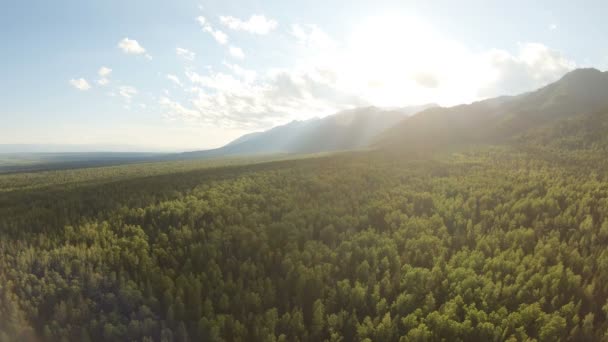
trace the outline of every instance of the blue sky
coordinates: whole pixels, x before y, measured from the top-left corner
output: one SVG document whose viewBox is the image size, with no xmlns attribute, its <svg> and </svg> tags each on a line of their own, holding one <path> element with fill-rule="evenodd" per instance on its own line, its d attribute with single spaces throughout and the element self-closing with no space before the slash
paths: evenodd
<svg viewBox="0 0 608 342">
<path fill-rule="evenodd" d="M 362 105 L 393 107 L 435 102 L 446 106 L 494 96 L 524 92 L 554 81 L 572 68 L 592 66 L 604 70 L 608 67 L 607 23 L 608 2 L 587 0 L 585 4 L 568 1 L 254 1 L 111 1 L 23 1 L 4 1 L 0 6 L 0 39 L 4 47 L 0 53 L 0 143 L 104 145 L 116 150 L 186 150 L 219 146 L 244 133 L 264 129 L 296 119 L 327 115 L 339 110 Z"/>
</svg>

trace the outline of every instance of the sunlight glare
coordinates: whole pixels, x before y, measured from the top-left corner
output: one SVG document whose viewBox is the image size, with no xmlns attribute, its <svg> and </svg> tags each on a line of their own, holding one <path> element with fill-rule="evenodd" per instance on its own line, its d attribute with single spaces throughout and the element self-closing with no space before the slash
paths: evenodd
<svg viewBox="0 0 608 342">
<path fill-rule="evenodd" d="M 391 14 L 369 18 L 354 29 L 346 45 L 346 55 L 343 59 L 341 78 L 343 86 L 365 98 L 375 105 L 390 107 L 401 106 L 407 103 L 422 103 L 436 101 L 445 104 L 467 100 L 473 100 L 477 97 L 476 87 L 484 76 L 470 73 L 476 62 L 474 56 L 460 44 L 443 37 L 430 25 L 420 18 L 411 16 Z"/>
</svg>

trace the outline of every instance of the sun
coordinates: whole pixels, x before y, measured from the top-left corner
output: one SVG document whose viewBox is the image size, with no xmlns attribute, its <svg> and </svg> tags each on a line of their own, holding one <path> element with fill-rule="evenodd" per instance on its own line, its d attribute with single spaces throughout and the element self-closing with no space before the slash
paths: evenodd
<svg viewBox="0 0 608 342">
<path fill-rule="evenodd" d="M 381 16 L 371 17 L 355 27 L 346 43 L 345 67 L 348 71 L 348 84 L 359 89 L 353 89 L 375 104 L 382 106 L 396 106 L 403 103 L 405 89 L 408 82 L 415 83 L 417 73 L 429 68 L 434 57 L 433 44 L 436 39 L 430 26 L 420 19 L 410 16 L 385 15 Z"/>
<path fill-rule="evenodd" d="M 387 14 L 370 17 L 355 26 L 346 41 L 342 67 L 343 85 L 373 104 L 378 106 L 391 107 L 432 102 L 448 104 L 474 98 L 474 92 L 483 76 L 470 71 L 480 68 L 473 67 L 476 62 L 471 53 L 458 42 L 447 38 L 421 17 L 399 14 Z"/>
</svg>

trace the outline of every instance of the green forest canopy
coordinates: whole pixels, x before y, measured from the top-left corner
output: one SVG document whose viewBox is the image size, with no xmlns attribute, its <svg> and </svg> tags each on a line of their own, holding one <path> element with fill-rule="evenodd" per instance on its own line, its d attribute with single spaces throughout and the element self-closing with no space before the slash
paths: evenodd
<svg viewBox="0 0 608 342">
<path fill-rule="evenodd" d="M 325 157 L 222 167 L 190 162 L 124 166 L 0 176 L 0 341 L 410 341 L 599 340 L 608 332 L 608 192 L 607 165 L 596 151 L 561 152 L 529 146 L 480 149 L 428 159 L 373 153 L 351 153 Z"/>
</svg>

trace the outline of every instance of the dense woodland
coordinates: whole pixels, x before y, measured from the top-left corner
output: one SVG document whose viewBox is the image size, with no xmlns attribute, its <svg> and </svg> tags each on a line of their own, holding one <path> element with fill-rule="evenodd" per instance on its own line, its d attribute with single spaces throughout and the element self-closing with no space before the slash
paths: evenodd
<svg viewBox="0 0 608 342">
<path fill-rule="evenodd" d="M 173 163 L 113 167 L 0 176 L 0 341 L 525 341 L 594 341 L 608 338 L 608 166 L 599 150 L 557 151 L 527 145 L 447 153 L 430 159 L 375 153 L 353 153 L 324 157 L 234 166 Z"/>
</svg>

